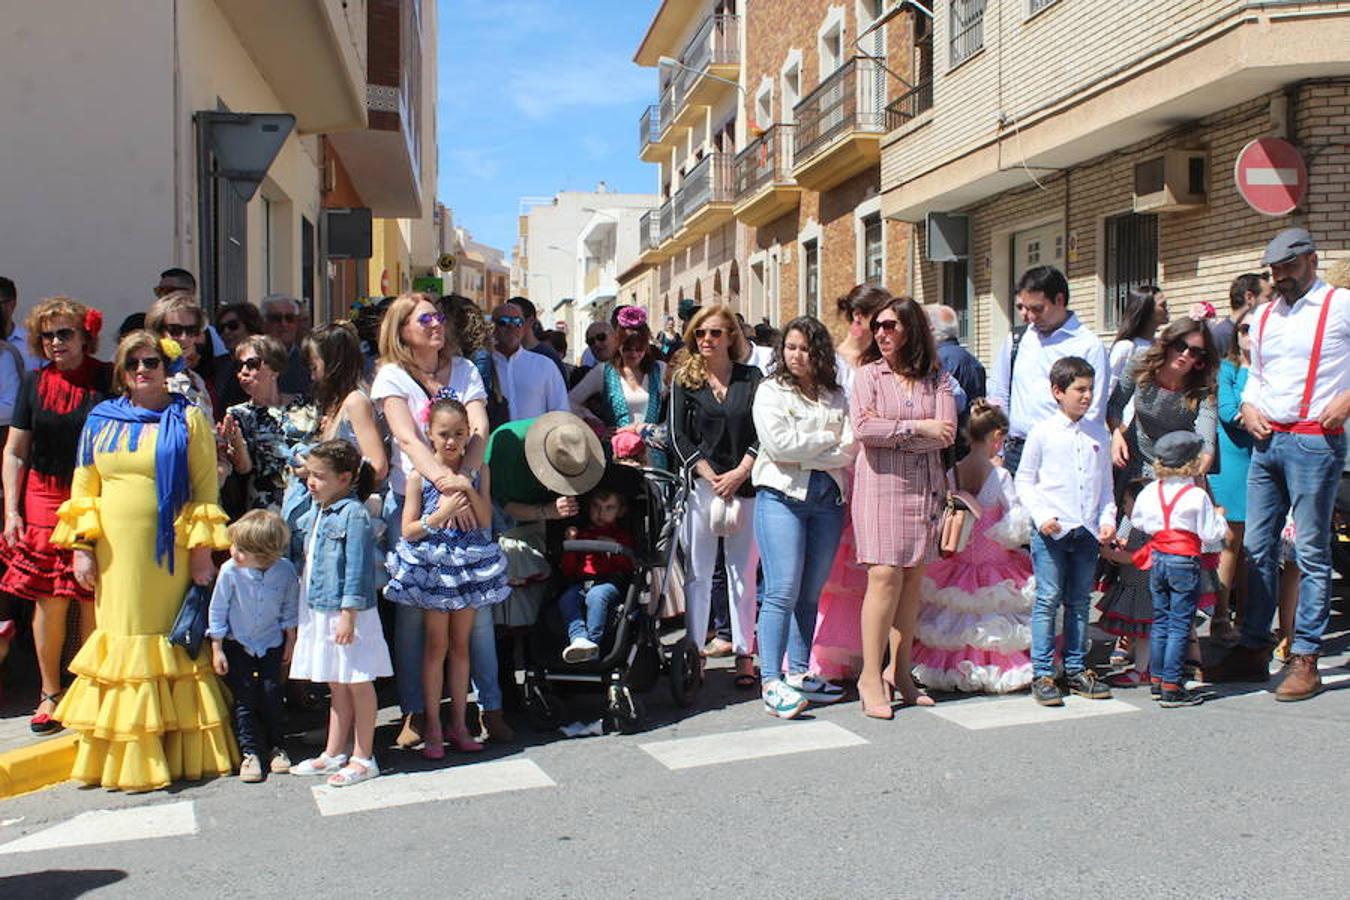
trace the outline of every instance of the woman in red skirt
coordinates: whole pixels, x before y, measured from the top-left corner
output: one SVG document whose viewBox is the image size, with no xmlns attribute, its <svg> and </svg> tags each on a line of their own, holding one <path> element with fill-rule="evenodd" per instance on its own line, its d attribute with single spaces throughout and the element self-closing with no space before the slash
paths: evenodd
<svg viewBox="0 0 1350 900">
<path fill-rule="evenodd" d="M 41 696 L 30 725 L 33 733 L 46 734 L 62 728 L 52 716 L 61 692 L 61 653 L 65 642 L 68 605 L 72 599 L 79 601 L 81 636 L 86 638 L 93 628 L 93 593 L 79 586 L 73 576 L 71 552 L 50 545 L 56 510 L 70 495 L 78 440 L 89 410 L 108 396 L 111 366 L 92 357 L 102 322 L 101 314 L 70 298 L 58 296 L 42 300 L 27 317 L 28 339 L 34 354 L 47 362 L 40 370 L 27 376 L 19 393 L 3 457 L 4 516 L 3 539 L 7 570 L 0 580 L 0 591 L 34 603 L 33 629 L 41 680 Z M 7 640 L 13 622 L 0 622 L 0 639 Z"/>
</svg>

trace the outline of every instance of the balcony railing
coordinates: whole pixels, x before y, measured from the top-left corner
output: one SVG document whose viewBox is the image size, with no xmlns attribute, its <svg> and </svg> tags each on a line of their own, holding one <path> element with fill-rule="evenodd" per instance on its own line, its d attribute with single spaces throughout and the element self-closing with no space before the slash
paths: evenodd
<svg viewBox="0 0 1350 900">
<path fill-rule="evenodd" d="M 733 180 L 733 159 L 730 153 L 712 153 L 698 162 L 685 179 L 679 194 L 684 199 L 680 223 L 711 203 L 732 203 L 735 199 Z"/>
<path fill-rule="evenodd" d="M 731 65 L 739 62 L 740 45 L 739 38 L 739 17 L 735 15 L 713 15 L 706 19 L 684 49 L 679 59 L 682 65 L 676 77 L 676 106 L 681 105 L 690 88 L 711 65 Z"/>
<path fill-rule="evenodd" d="M 891 103 L 887 108 L 887 130 L 894 130 L 932 108 L 933 104 L 933 82 L 929 80 L 915 86 Z"/>
<path fill-rule="evenodd" d="M 640 118 L 639 129 L 639 148 L 659 143 L 661 135 L 660 105 L 650 105 L 644 112 Z"/>
<path fill-rule="evenodd" d="M 882 133 L 885 129 L 886 111 L 884 107 L 885 73 L 877 61 L 868 57 L 854 57 L 827 78 L 794 108 L 796 123 L 796 162 L 805 161 L 844 134 L 855 132 Z"/>
<path fill-rule="evenodd" d="M 668 200 L 660 207 L 659 216 L 658 236 L 660 243 L 664 243 L 672 238 L 676 230 L 674 211 L 674 198 Z"/>
<path fill-rule="evenodd" d="M 735 189 L 737 201 L 743 200 L 771 184 L 792 184 L 793 146 L 793 125 L 780 123 L 772 126 L 740 152 L 735 159 Z"/>
<path fill-rule="evenodd" d="M 640 247 L 643 252 L 655 249 L 661 244 L 660 229 L 660 209 L 652 209 L 644 213 L 639 219 Z"/>
</svg>

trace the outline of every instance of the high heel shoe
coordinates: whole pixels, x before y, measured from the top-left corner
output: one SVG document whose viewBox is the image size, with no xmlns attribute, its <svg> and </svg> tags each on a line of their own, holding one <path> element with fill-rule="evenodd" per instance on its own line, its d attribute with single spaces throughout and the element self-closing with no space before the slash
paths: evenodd
<svg viewBox="0 0 1350 900">
<path fill-rule="evenodd" d="M 869 704 L 866 698 L 863 687 L 859 684 L 858 689 L 862 714 L 866 717 L 885 720 L 890 720 L 894 718 L 894 712 L 889 701 L 883 703 Z"/>
<path fill-rule="evenodd" d="M 55 733 L 63 729 L 63 724 L 54 718 L 51 713 L 37 712 L 30 720 L 30 732 L 39 735 L 46 735 Z M 53 708 L 53 713 L 64 690 L 58 690 L 53 694 L 40 694 L 39 709 L 43 703 L 51 702 Z"/>
<path fill-rule="evenodd" d="M 905 696 L 903 690 L 898 689 L 894 683 L 883 679 L 883 683 L 886 687 L 890 697 L 894 699 L 898 693 L 901 706 L 931 707 L 936 705 L 936 701 L 923 689 L 915 687 L 915 694 L 912 700 Z"/>
</svg>

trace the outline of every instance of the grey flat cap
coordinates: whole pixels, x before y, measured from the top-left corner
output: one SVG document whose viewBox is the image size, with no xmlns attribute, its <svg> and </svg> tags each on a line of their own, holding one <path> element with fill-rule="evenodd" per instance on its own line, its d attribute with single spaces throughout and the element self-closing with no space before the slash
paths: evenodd
<svg viewBox="0 0 1350 900">
<path fill-rule="evenodd" d="M 1299 255 L 1315 252 L 1316 246 L 1310 233 L 1302 228 L 1289 228 L 1278 233 L 1270 242 L 1265 251 L 1262 262 L 1267 266 L 1289 262 Z"/>
<path fill-rule="evenodd" d="M 1156 463 L 1169 468 L 1178 469 L 1184 467 L 1202 453 L 1204 444 L 1202 438 L 1194 432 L 1174 431 L 1166 434 L 1153 444 L 1154 454 Z"/>
</svg>

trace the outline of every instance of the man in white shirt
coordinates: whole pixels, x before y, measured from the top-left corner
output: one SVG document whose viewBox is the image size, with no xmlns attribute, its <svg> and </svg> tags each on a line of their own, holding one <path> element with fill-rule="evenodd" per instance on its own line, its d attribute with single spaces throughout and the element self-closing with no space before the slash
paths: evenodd
<svg viewBox="0 0 1350 900">
<path fill-rule="evenodd" d="M 1216 680 L 1265 682 L 1269 676 L 1269 625 L 1276 606 L 1280 563 L 1280 535 L 1290 508 L 1294 519 L 1296 557 L 1301 576 L 1289 673 L 1276 691 L 1276 700 L 1293 701 L 1311 698 L 1323 688 L 1316 665 L 1329 615 L 1331 583 L 1331 522 L 1335 497 L 1346 455 L 1345 421 L 1350 411 L 1350 291 L 1331 288 L 1317 276 L 1317 252 L 1312 236 L 1302 228 L 1282 230 L 1268 245 L 1263 262 L 1270 267 L 1277 295 L 1250 315 L 1251 364 L 1240 412 L 1243 427 L 1256 439 L 1248 479 L 1247 516 L 1244 546 L 1249 557 L 1248 608 L 1240 643 L 1210 674 Z"/>
<path fill-rule="evenodd" d="M 1095 404 L 1094 387 L 1101 373 L 1080 357 L 1069 356 L 1054 361 L 1042 390 L 1054 396 L 1056 413 L 1035 425 L 1028 436 L 1015 482 L 1019 499 L 1028 512 L 1035 528 L 1030 545 L 1037 590 L 1032 616 L 1033 699 L 1042 706 L 1063 706 L 1062 694 L 1055 680 L 1055 620 L 1061 604 L 1064 610 L 1063 657 L 1065 679 L 1071 692 L 1087 699 L 1108 699 L 1112 694 L 1087 665 L 1085 642 L 1091 589 L 1101 543 L 1109 542 L 1115 534 L 1116 508 L 1114 503 L 1109 437 L 1104 426 L 1087 415 Z"/>
<path fill-rule="evenodd" d="M 512 303 L 505 303 L 493 310 L 494 342 L 493 362 L 498 388 L 507 401 L 511 420 L 534 419 L 549 412 L 571 411 L 566 388 L 560 370 L 549 357 L 526 350 L 521 344 L 526 320 L 519 307 Z"/>
<path fill-rule="evenodd" d="M 1056 360 L 1072 356 L 1085 360 L 1094 370 L 1094 387 L 1091 406 L 1086 415 L 1089 421 L 1104 425 L 1110 370 L 1106 348 L 1094 331 L 1084 326 L 1068 308 L 1069 286 L 1063 273 L 1053 267 L 1043 266 L 1030 269 L 1022 275 L 1017 286 L 1017 305 L 1026 326 L 1009 335 L 994 362 L 987 399 L 1004 410 L 1011 423 L 1004 450 L 1004 466 L 1015 476 L 1027 436 L 1036 424 L 1055 415 L 1058 408 L 1048 388 L 1050 370 Z"/>
</svg>

